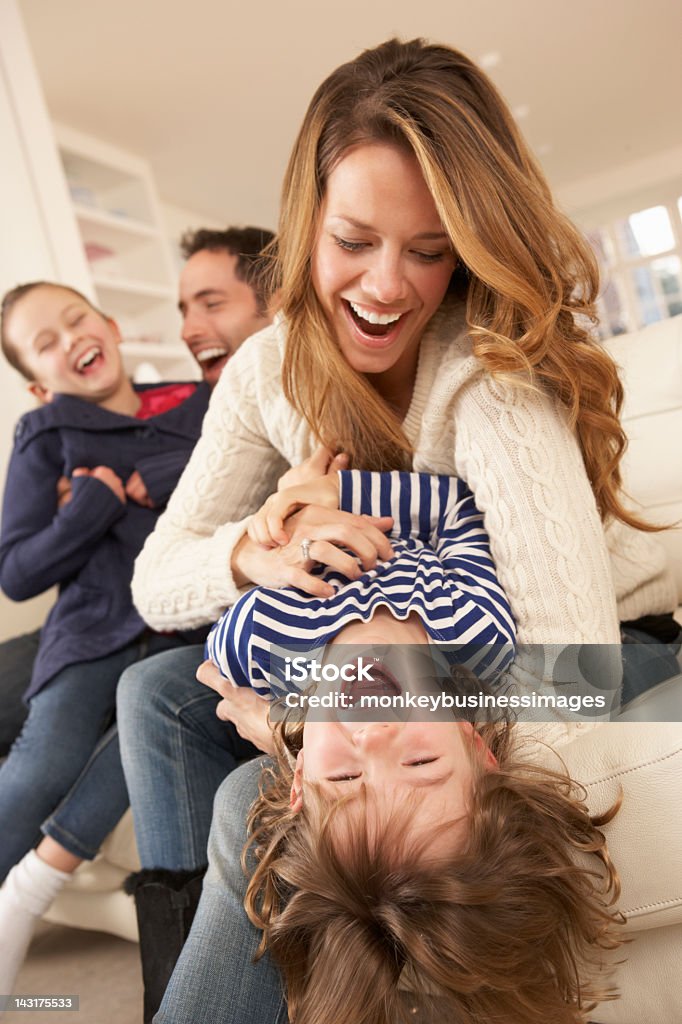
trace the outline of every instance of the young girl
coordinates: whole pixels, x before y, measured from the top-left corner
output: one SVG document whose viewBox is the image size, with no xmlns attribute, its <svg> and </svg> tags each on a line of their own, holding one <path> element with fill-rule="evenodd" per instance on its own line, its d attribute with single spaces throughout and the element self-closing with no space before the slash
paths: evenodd
<svg viewBox="0 0 682 1024">
<path fill-rule="evenodd" d="M 250 690 L 252 721 L 243 718 L 243 703 L 235 714 L 228 685 L 216 679 L 217 669 L 207 661 L 198 677 L 224 696 L 225 717 L 248 726 L 245 733 L 274 755 L 274 763 L 262 770 L 258 797 L 249 815 L 250 842 L 242 860 L 250 878 L 244 905 L 261 937 L 259 955 L 266 949 L 283 975 L 288 1019 L 298 1024 L 333 1024 L 340 1020 L 361 1024 L 446 1020 L 467 1024 L 495 1020 L 520 1024 L 584 1024 L 594 1003 L 613 997 L 604 955 L 621 942 L 620 917 L 611 907 L 620 890 L 600 826 L 612 819 L 616 809 L 592 819 L 584 804 L 584 793 L 565 776 L 533 766 L 510 724 L 476 725 L 458 721 L 360 721 L 342 711 L 269 730 L 263 710 L 259 728 L 253 723 L 265 703 Z M 206 896 L 216 918 L 202 912 L 157 1019 L 162 1024 L 189 1020 L 196 984 L 204 981 L 204 965 L 212 963 L 211 973 L 237 969 L 217 938 L 230 923 L 220 918 L 216 888 L 231 900 L 226 864 L 214 861 Z M 394 632 L 377 622 L 359 624 L 353 644 L 377 643 L 379 638 L 419 642 L 418 634 Z M 451 685 L 460 693 L 479 689 L 482 683 L 461 666 L 454 666 Z M 239 982 L 241 1008 L 249 974 Z M 413 686 L 408 675 L 399 682 Z"/>
<path fill-rule="evenodd" d="M 18 287 L 3 297 L 1 330 L 2 348 L 9 362 L 24 376 L 41 406 L 19 420 L 5 487 L 0 550 L 0 586 L 9 597 L 20 601 L 59 585 L 59 595 L 45 623 L 28 693 L 29 713 L 22 732 L 0 768 L 0 879 L 8 875 L 0 895 L 0 991 L 9 994 L 35 924 L 81 859 L 91 859 L 128 805 L 113 723 L 117 680 L 127 666 L 148 654 L 181 644 L 181 638 L 151 633 L 133 607 L 130 588 L 134 560 L 153 527 L 196 442 L 207 405 L 208 387 L 191 383 L 136 388 L 126 377 L 120 357 L 118 327 L 77 291 L 56 284 L 37 282 Z"/>
<path fill-rule="evenodd" d="M 607 908 L 619 890 L 599 826 L 612 814 L 593 822 L 570 781 L 516 760 L 510 725 L 478 726 L 452 719 L 367 721 L 373 716 L 342 709 L 308 717 L 303 725 L 278 727 L 269 736 L 264 700 L 251 708 L 261 727 L 248 735 L 276 757 L 249 818 L 256 865 L 247 892 L 246 909 L 283 974 L 290 1019 L 297 1023 L 395 1024 L 412 1020 L 513 1021 L 517 1024 L 573 1024 L 610 991 L 603 975 L 596 981 L 603 950 L 618 944 L 618 916 Z M 334 589 L 329 597 L 314 598 L 299 591 L 257 588 L 244 596 L 210 632 L 206 653 L 230 680 L 267 698 L 292 689 L 283 678 L 273 678 L 272 646 L 320 652 L 326 644 L 353 644 L 352 666 L 358 645 L 441 643 L 455 664 L 447 691 L 474 692 L 508 663 L 514 636 L 509 611 L 495 575 L 482 520 L 467 489 L 457 480 L 420 474 L 341 471 L 281 493 L 250 526 L 266 542 L 278 508 L 287 512 L 306 500 L 326 501 L 352 513 L 391 516 L 393 557 L 351 581 L 337 570 L 312 570 Z M 230 695 L 207 663 L 198 676 L 225 696 L 226 716 L 240 725 L 243 717 L 230 713 Z M 390 677 L 386 693 L 419 687 L 409 666 Z M 364 691 L 357 679 L 342 689 L 352 698 Z M 573 863 L 577 850 L 594 854 L 580 869 Z"/>
</svg>

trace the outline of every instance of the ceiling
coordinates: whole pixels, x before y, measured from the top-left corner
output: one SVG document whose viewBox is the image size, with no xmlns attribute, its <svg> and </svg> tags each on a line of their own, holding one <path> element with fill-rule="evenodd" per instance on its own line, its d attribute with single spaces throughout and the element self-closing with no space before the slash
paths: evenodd
<svg viewBox="0 0 682 1024">
<path fill-rule="evenodd" d="M 322 0 L 242 1 L 204 0 L 173 4 L 172 0 L 19 0 L 51 114 L 58 120 L 146 157 L 151 162 L 162 199 L 214 220 L 275 226 L 280 181 L 297 128 L 315 87 L 335 66 L 394 34 L 406 39 L 419 35 L 457 47 L 476 59 L 496 53 L 500 60 L 489 72 L 508 100 L 555 187 L 670 148 L 682 142 L 682 59 L 682 3 L 678 0 L 409 0 L 344 0 L 333 5 Z"/>
</svg>

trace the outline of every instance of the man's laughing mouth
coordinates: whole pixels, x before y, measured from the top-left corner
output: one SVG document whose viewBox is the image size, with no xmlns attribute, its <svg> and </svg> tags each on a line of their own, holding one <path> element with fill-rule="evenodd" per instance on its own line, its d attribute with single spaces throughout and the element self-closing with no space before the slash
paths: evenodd
<svg viewBox="0 0 682 1024">
<path fill-rule="evenodd" d="M 193 353 L 195 358 L 204 371 L 212 369 L 220 362 L 230 357 L 231 353 L 230 349 L 226 347 L 215 345 L 204 348 Z"/>
</svg>

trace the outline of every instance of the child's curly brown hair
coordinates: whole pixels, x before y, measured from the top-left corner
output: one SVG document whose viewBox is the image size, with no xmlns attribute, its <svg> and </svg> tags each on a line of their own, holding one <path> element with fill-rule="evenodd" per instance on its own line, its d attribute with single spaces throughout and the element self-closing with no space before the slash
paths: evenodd
<svg viewBox="0 0 682 1024">
<path fill-rule="evenodd" d="M 246 908 L 252 922 L 264 931 L 261 951 L 267 948 L 284 975 L 291 1019 L 296 1024 L 394 1024 L 427 1020 L 477 1024 L 580 1024 L 598 1001 L 616 997 L 604 966 L 607 952 L 621 944 L 622 917 L 612 909 L 620 888 L 600 827 L 616 815 L 617 806 L 598 818 L 589 816 L 584 790 L 565 775 L 526 762 L 515 739 L 513 724 L 476 727 L 498 762 L 497 770 L 486 770 L 473 742 L 474 787 L 470 798 L 468 833 L 450 857 L 427 856 L 430 840 L 409 838 L 409 805 L 383 818 L 379 843 L 375 824 L 368 826 L 370 801 L 366 793 L 330 802 L 317 793 L 297 815 L 289 808 L 293 758 L 302 744 L 302 727 L 278 729 L 278 753 L 273 768 L 264 770 L 260 794 L 250 813 L 251 843 L 244 852 L 244 864 L 257 862 L 247 890 Z M 434 825 L 434 836 L 449 825 Z"/>
</svg>

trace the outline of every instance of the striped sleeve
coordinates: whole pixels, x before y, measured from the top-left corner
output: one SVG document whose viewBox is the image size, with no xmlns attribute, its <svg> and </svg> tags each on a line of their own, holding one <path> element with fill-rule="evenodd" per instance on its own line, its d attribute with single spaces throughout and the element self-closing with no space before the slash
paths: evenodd
<svg viewBox="0 0 682 1024">
<path fill-rule="evenodd" d="M 463 480 L 453 477 L 393 471 L 385 473 L 351 470 L 340 472 L 340 508 L 356 514 L 389 515 L 395 519 L 391 537 L 412 540 L 434 552 L 442 567 L 447 588 L 451 622 L 464 644 L 475 639 L 482 644 L 515 644 L 515 624 L 507 598 L 498 580 L 482 515 L 476 507 L 473 495 Z"/>
<path fill-rule="evenodd" d="M 489 539 L 483 523 L 483 516 L 475 504 L 473 494 L 460 479 L 451 478 L 448 500 L 431 539 L 431 543 L 450 581 L 463 598 L 469 597 L 471 601 L 470 618 L 481 626 L 486 623 L 485 632 L 489 638 L 487 642 L 499 644 L 515 643 L 516 627 L 506 595 L 499 582 L 490 549 Z"/>
</svg>

